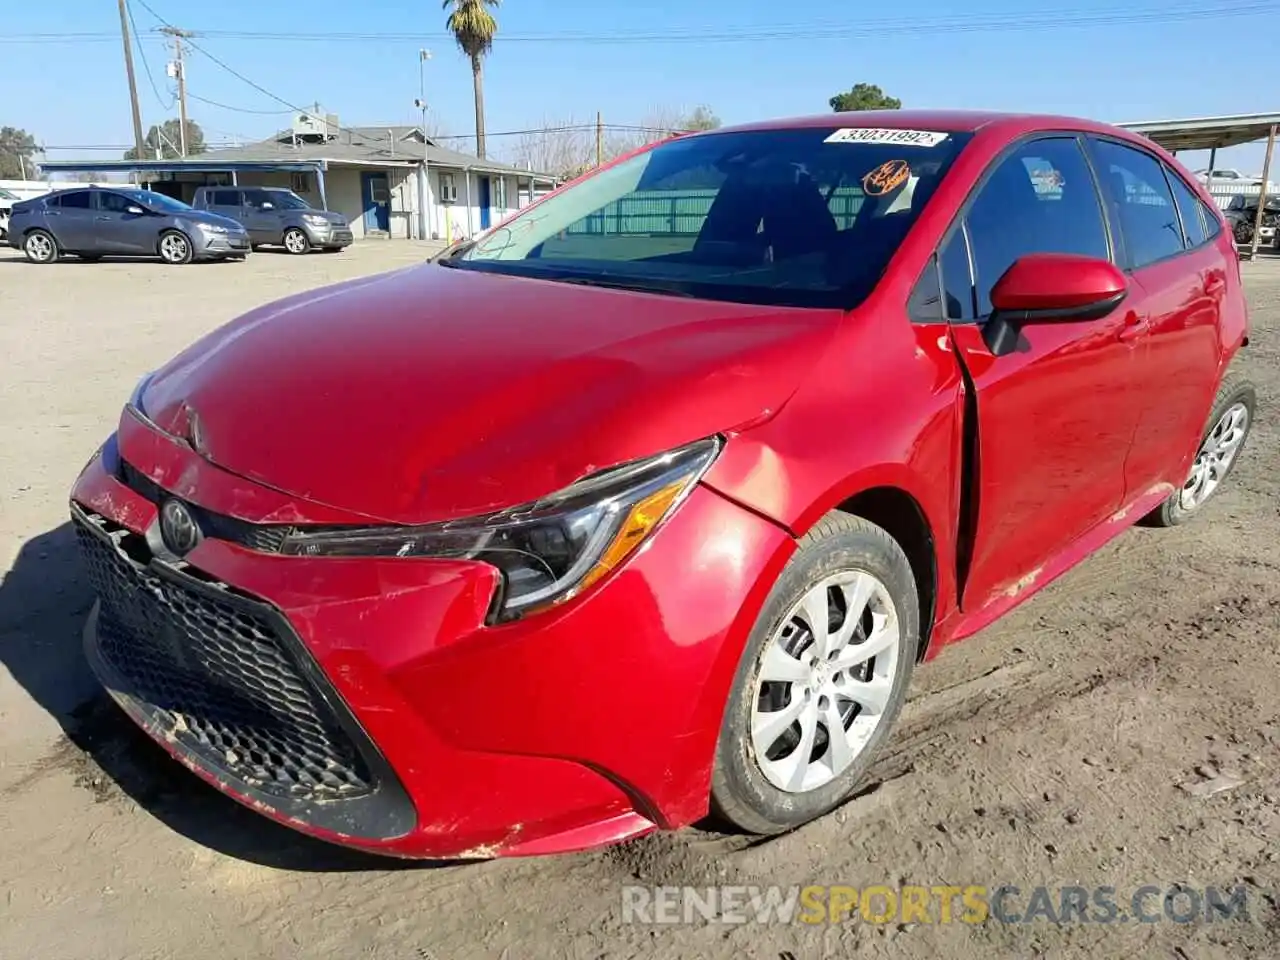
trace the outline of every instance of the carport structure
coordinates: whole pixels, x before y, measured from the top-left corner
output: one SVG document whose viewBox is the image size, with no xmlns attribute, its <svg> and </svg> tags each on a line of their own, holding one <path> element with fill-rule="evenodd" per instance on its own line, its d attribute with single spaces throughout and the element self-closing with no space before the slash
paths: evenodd
<svg viewBox="0 0 1280 960">
<path fill-rule="evenodd" d="M 1267 196 L 1267 187 L 1277 130 L 1280 126 L 1280 113 L 1268 113 L 1158 121 L 1121 123 L 1117 126 L 1142 134 L 1171 152 L 1190 150 L 1208 150 L 1210 154 L 1208 167 L 1211 184 L 1218 149 L 1266 140 L 1267 144 L 1253 236 L 1248 254 L 1249 260 L 1256 257 Z"/>
<path fill-rule="evenodd" d="M 41 163 L 41 170 L 47 172 L 132 174 L 142 185 L 153 182 L 158 174 L 228 174 L 232 185 L 238 184 L 238 174 L 266 172 L 311 173 L 315 174 L 317 189 L 323 209 L 329 209 L 324 179 L 330 163 L 326 160 L 236 161 L 208 162 L 184 158 L 169 160 L 46 161 Z"/>
</svg>

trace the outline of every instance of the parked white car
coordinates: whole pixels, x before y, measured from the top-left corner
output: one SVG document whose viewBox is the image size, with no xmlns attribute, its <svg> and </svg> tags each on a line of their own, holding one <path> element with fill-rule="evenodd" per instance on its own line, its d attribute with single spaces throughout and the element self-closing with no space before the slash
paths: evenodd
<svg viewBox="0 0 1280 960">
<path fill-rule="evenodd" d="M 1207 169 L 1196 171 L 1195 176 L 1201 182 L 1211 186 L 1225 185 L 1238 186 L 1249 186 L 1256 187 L 1262 185 L 1263 179 L 1259 176 L 1246 174 L 1236 169 L 1228 169 L 1218 168 L 1211 172 Z M 1273 182 L 1267 181 L 1266 186 L 1267 193 L 1272 193 L 1275 189 Z"/>
<path fill-rule="evenodd" d="M 0 242 L 3 242 L 7 237 L 9 219 L 11 212 L 12 205 L 20 199 L 17 195 L 0 187 Z"/>
</svg>

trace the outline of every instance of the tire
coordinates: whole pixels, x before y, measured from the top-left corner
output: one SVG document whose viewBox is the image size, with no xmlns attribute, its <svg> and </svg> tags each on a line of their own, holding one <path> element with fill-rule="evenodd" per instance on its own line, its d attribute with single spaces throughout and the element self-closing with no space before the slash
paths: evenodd
<svg viewBox="0 0 1280 960">
<path fill-rule="evenodd" d="M 311 243 L 305 232 L 299 228 L 293 227 L 284 231 L 282 242 L 289 253 L 297 255 L 305 255 L 311 251 Z"/>
<path fill-rule="evenodd" d="M 712 782 L 712 809 L 718 816 L 748 833 L 771 834 L 790 830 L 833 809 L 852 794 L 881 747 L 902 708 L 919 647 L 919 605 L 915 581 L 904 551 L 883 529 L 861 518 L 837 512 L 826 515 L 803 539 L 773 587 L 746 644 L 728 700 L 717 745 Z M 807 599 L 817 603 L 817 616 L 837 614 L 832 659 L 812 667 L 817 640 L 808 626 Z M 827 724 L 835 720 L 845 727 L 846 752 L 834 750 Z M 856 624 L 850 621 L 847 610 L 870 591 Z M 879 712 L 845 697 L 867 696 L 873 689 Z M 872 643 L 883 648 L 872 657 L 858 651 Z M 852 578 L 848 584 L 824 586 L 832 578 Z M 793 710 L 800 719 L 785 726 Z M 805 738 L 811 745 L 806 759 L 803 753 Z M 763 673 L 787 678 L 771 681 Z M 850 643 L 838 639 L 851 631 Z"/>
<path fill-rule="evenodd" d="M 1184 487 L 1173 494 L 1143 520 L 1148 526 L 1169 527 L 1186 522 L 1199 513 L 1204 504 L 1215 495 L 1237 462 L 1255 418 L 1256 406 L 1256 391 L 1253 382 L 1229 371 L 1221 382 L 1188 478 Z"/>
<path fill-rule="evenodd" d="M 194 256 L 193 246 L 189 238 L 179 230 L 165 230 L 158 238 L 157 251 L 161 259 L 167 263 L 174 265 L 181 265 L 190 263 Z"/>
<path fill-rule="evenodd" d="M 1237 221 L 1233 229 L 1233 236 L 1236 242 L 1242 245 L 1250 243 L 1254 232 L 1252 223 L 1245 221 Z"/>
<path fill-rule="evenodd" d="M 57 260 L 60 253 L 58 243 L 50 232 L 39 229 L 28 232 L 24 237 L 23 250 L 26 257 L 31 263 L 44 264 L 51 263 Z"/>
</svg>

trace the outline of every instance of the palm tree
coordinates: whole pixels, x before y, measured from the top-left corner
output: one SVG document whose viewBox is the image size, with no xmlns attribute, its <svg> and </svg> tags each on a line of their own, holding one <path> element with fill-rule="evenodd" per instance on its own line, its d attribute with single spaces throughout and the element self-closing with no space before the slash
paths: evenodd
<svg viewBox="0 0 1280 960">
<path fill-rule="evenodd" d="M 501 0 L 444 0 L 443 8 L 450 11 L 446 25 L 464 54 L 470 58 L 473 75 L 477 147 L 477 157 L 485 158 L 485 135 L 482 60 L 492 50 L 493 39 L 499 26 L 489 8 L 498 6 Z"/>
</svg>

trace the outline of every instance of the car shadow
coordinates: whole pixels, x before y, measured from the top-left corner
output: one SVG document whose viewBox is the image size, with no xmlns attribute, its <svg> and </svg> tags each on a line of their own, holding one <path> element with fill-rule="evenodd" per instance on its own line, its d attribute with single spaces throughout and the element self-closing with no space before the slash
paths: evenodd
<svg viewBox="0 0 1280 960">
<path fill-rule="evenodd" d="M 0 265 L 16 265 L 45 268 L 55 266 L 76 265 L 88 267 L 101 265 L 105 263 L 124 263 L 171 268 L 176 265 L 169 264 L 157 257 L 103 256 L 96 259 L 82 259 L 73 255 L 60 256 L 55 263 L 37 264 L 29 261 L 19 252 L 12 256 L 0 256 Z M 191 267 L 240 262 L 233 258 L 218 258 L 214 259 L 198 259 L 177 266 Z"/>
<path fill-rule="evenodd" d="M 69 521 L 26 542 L 0 585 L 0 661 L 29 696 L 59 722 L 67 740 L 55 747 L 40 768 L 63 768 L 99 802 L 110 803 L 130 798 L 171 829 L 200 844 L 237 859 L 283 869 L 317 872 L 381 870 L 456 865 L 456 861 L 403 860 L 350 851 L 287 829 L 219 793 L 180 765 L 136 727 L 103 691 L 91 673 L 81 647 L 82 626 L 94 600 L 82 568 L 73 527 Z"/>
</svg>

